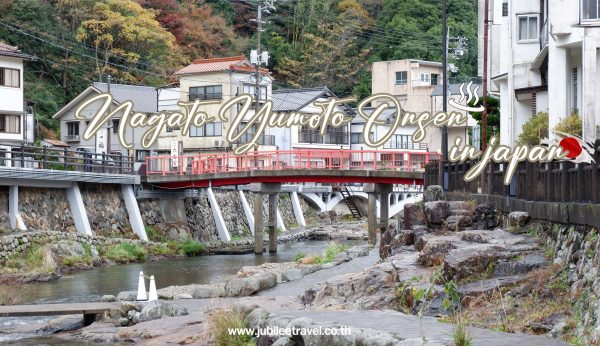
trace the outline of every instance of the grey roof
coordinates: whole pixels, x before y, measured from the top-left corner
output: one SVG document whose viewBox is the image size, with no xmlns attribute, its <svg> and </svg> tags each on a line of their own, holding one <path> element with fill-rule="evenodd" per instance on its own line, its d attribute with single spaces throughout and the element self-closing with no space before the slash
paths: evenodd
<svg viewBox="0 0 600 346">
<path fill-rule="evenodd" d="M 387 121 L 391 124 L 395 120 L 396 112 L 396 107 L 390 107 L 385 109 L 381 112 L 377 118 L 378 121 Z M 367 121 L 357 113 L 352 120 L 351 125 L 357 125 L 363 124 Z M 370 115 L 375 109 L 374 107 L 366 107 L 362 109 L 366 115 Z"/>
<path fill-rule="evenodd" d="M 0 42 L 0 56 L 6 56 L 19 58 L 26 59 L 35 59 L 35 57 L 31 55 L 21 52 L 17 47 L 9 45 L 1 41 Z"/>
<path fill-rule="evenodd" d="M 464 84 L 460 83 L 456 83 L 458 84 L 449 84 L 449 91 L 448 96 L 455 95 L 460 95 L 460 86 Z M 431 95 L 432 96 L 442 96 L 443 92 L 443 88 L 442 85 L 436 85 Z M 481 98 L 483 96 L 482 85 L 473 83 L 471 86 L 471 90 L 474 91 L 474 90 L 478 86 L 477 93 Z M 465 96 L 467 96 L 467 92 L 466 89 L 467 83 L 464 83 L 465 87 Z"/>
<path fill-rule="evenodd" d="M 134 106 L 132 111 L 146 113 L 154 113 L 158 111 L 158 96 L 156 88 L 147 86 L 139 86 L 111 83 L 110 88 L 110 92 L 116 102 L 121 103 L 128 101 L 133 101 Z M 93 87 L 103 92 L 108 92 L 108 87 L 107 83 L 94 82 Z"/>
<path fill-rule="evenodd" d="M 310 103 L 323 96 L 330 96 L 335 97 L 335 94 L 326 87 L 317 87 L 313 88 L 287 89 L 274 90 L 272 93 L 273 111 L 277 112 L 286 111 L 299 111 Z"/>
</svg>

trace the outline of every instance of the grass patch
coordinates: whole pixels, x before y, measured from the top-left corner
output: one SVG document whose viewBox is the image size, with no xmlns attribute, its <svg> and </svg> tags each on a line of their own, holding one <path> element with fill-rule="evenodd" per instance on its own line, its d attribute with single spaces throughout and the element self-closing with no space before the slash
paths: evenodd
<svg viewBox="0 0 600 346">
<path fill-rule="evenodd" d="M 253 340 L 253 335 L 229 335 L 231 334 L 227 331 L 232 328 L 240 328 L 238 329 L 246 328 L 244 321 L 246 316 L 243 312 L 236 309 L 219 309 L 211 312 L 209 321 L 210 327 L 210 332 L 215 345 L 220 346 L 244 346 L 257 345 Z"/>
<path fill-rule="evenodd" d="M 9 258 L 5 261 L 3 266 L 0 266 L 0 274 L 8 274 L 30 272 L 36 272 L 40 273 L 53 272 L 55 269 L 47 259 L 47 252 L 44 248 L 34 244 L 29 247 L 24 254 L 17 254 Z"/>
<path fill-rule="evenodd" d="M 206 246 L 202 243 L 198 241 L 192 240 L 188 240 L 179 244 L 179 252 L 187 256 L 196 256 L 201 254 L 206 251 Z"/>
<path fill-rule="evenodd" d="M 300 251 L 296 253 L 294 257 L 294 262 L 300 262 L 305 256 L 306 255 L 302 252 Z"/>
<path fill-rule="evenodd" d="M 295 255 L 294 260 L 303 264 L 324 264 L 333 262 L 336 255 L 347 250 L 350 246 L 348 245 L 331 242 L 326 247 L 322 254 L 318 255 L 314 254 L 310 255 L 306 255 L 300 251 Z"/>
<path fill-rule="evenodd" d="M 153 227 L 151 226 L 146 226 L 145 229 L 147 235 L 149 240 L 155 242 L 167 242 L 168 240 L 165 235 L 161 233 Z"/>
<path fill-rule="evenodd" d="M 141 262 L 145 261 L 147 257 L 147 252 L 145 248 L 140 245 L 136 244 L 123 243 L 109 247 L 104 251 L 102 255 L 108 259 L 120 263 Z"/>
<path fill-rule="evenodd" d="M 472 339 L 468 329 L 468 325 L 460 313 L 458 313 L 453 316 L 453 341 L 455 346 L 472 346 Z"/>
</svg>

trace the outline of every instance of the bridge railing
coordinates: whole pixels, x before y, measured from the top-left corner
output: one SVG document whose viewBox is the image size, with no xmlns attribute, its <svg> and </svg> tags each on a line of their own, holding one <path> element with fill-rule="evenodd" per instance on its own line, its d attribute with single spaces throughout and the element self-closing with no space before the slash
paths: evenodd
<svg viewBox="0 0 600 346">
<path fill-rule="evenodd" d="M 413 172 L 423 172 L 426 164 L 439 158 L 438 153 L 422 152 L 399 151 L 354 150 L 303 150 L 254 151 L 241 155 L 221 152 L 191 156 L 156 156 L 146 157 L 146 174 L 177 174 L 181 175 L 188 174 L 196 175 L 203 174 L 260 170 L 309 169 L 354 170 L 382 170 Z"/>
</svg>

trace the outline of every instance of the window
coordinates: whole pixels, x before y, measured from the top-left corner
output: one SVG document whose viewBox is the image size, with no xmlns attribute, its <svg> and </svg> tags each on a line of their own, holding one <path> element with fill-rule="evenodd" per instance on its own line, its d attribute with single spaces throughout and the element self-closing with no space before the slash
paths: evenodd
<svg viewBox="0 0 600 346">
<path fill-rule="evenodd" d="M 577 110 L 579 108 L 578 105 L 578 78 L 579 80 L 578 72 L 578 68 L 576 67 L 572 69 L 572 106 L 573 110 Z"/>
<path fill-rule="evenodd" d="M 69 137 L 74 136 L 79 136 L 79 122 L 70 122 L 68 123 L 67 124 L 67 134 Z"/>
<path fill-rule="evenodd" d="M 508 0 L 503 0 L 502 7 L 502 15 L 503 17 L 507 17 L 508 15 Z"/>
<path fill-rule="evenodd" d="M 438 85 L 439 83 L 439 76 L 440 78 L 439 74 L 431 74 L 431 85 Z"/>
<path fill-rule="evenodd" d="M 189 100 L 192 101 L 198 99 L 202 100 L 217 99 L 222 99 L 222 85 L 216 85 L 214 86 L 189 87 Z"/>
<path fill-rule="evenodd" d="M 423 73 L 420 75 L 420 79 L 421 83 L 426 84 L 430 84 L 430 74 L 428 73 Z"/>
<path fill-rule="evenodd" d="M 113 122 L 112 129 L 112 133 L 114 134 L 118 134 L 118 130 L 120 122 L 120 120 L 118 119 L 114 119 Z"/>
<path fill-rule="evenodd" d="M 6 68 L 0 68 L 0 85 L 3 86 L 19 88 L 20 86 L 20 70 L 16 69 Z"/>
<path fill-rule="evenodd" d="M 519 22 L 519 41 L 534 41 L 538 39 L 538 31 L 539 33 L 538 24 L 538 15 L 532 16 L 518 16 Z"/>
<path fill-rule="evenodd" d="M 359 133 L 351 133 L 351 144 L 359 144 L 363 143 L 363 133 L 361 132 L 357 132 Z M 372 132 L 371 131 L 370 136 L 371 140 L 373 140 L 374 133 Z"/>
<path fill-rule="evenodd" d="M 136 162 L 144 162 L 146 157 L 151 155 L 149 150 L 136 150 Z"/>
<path fill-rule="evenodd" d="M 596 20 L 600 19 L 600 0 L 581 0 L 581 11 L 582 11 L 581 15 L 583 20 Z"/>
<path fill-rule="evenodd" d="M 18 115 L 8 115 L 0 114 L 0 133 L 8 133 L 19 134 L 20 132 L 20 127 L 21 117 Z"/>
<path fill-rule="evenodd" d="M 222 122 L 215 122 L 213 123 L 208 123 L 204 125 L 199 127 L 191 125 L 189 131 L 189 137 L 214 137 L 222 135 Z"/>
<path fill-rule="evenodd" d="M 406 85 L 407 83 L 407 71 L 398 71 L 400 72 L 396 72 L 396 85 Z"/>
<path fill-rule="evenodd" d="M 255 92 L 256 94 L 256 89 L 255 85 L 249 84 L 244 84 L 243 87 L 243 94 L 247 94 L 251 95 L 254 100 Z M 267 86 L 260 86 L 260 100 L 267 100 Z"/>
</svg>

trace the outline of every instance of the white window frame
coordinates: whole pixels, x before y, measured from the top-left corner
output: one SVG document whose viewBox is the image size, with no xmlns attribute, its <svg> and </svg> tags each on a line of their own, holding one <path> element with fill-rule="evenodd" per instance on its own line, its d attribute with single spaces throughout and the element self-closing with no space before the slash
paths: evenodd
<svg viewBox="0 0 600 346">
<path fill-rule="evenodd" d="M 580 17 L 582 22 L 595 22 L 600 21 L 600 0 L 581 0 L 579 1 L 580 7 Z M 593 1 L 597 2 L 596 3 L 596 17 L 594 18 L 584 18 L 584 2 L 588 3 Z"/>
<path fill-rule="evenodd" d="M 517 15 L 517 24 L 516 22 L 517 27 L 518 43 L 535 43 L 539 42 L 540 36 L 540 21 L 539 14 L 519 14 L 521 15 Z M 521 33 L 521 19 L 523 18 L 527 18 L 527 31 L 529 34 L 529 22 L 530 18 L 535 18 L 536 20 L 536 36 L 535 38 L 531 38 L 527 37 L 526 39 L 521 39 L 520 35 Z"/>
<path fill-rule="evenodd" d="M 421 85 L 425 84 L 426 85 L 431 85 L 431 74 L 429 73 L 421 73 L 420 75 L 420 79 Z"/>
</svg>

